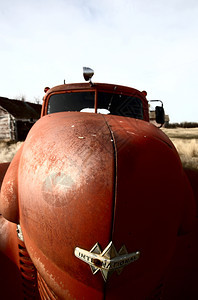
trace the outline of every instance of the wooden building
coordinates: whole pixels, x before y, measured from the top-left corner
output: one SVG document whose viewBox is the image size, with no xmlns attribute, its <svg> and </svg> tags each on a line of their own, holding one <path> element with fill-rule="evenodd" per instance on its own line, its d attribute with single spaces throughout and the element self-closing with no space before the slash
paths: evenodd
<svg viewBox="0 0 198 300">
<path fill-rule="evenodd" d="M 7 141 L 24 141 L 30 129 L 36 121 L 40 118 L 41 110 L 41 105 L 33 103 L 16 100 L 12 100 L 4 97 L 0 97 L 0 140 Z"/>
</svg>

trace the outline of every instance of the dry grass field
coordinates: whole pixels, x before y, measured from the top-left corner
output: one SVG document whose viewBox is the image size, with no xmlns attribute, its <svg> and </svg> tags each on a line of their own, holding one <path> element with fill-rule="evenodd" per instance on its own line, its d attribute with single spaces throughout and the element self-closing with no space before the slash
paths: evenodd
<svg viewBox="0 0 198 300">
<path fill-rule="evenodd" d="M 0 163 L 6 162 L 10 162 L 14 156 L 17 151 L 20 147 L 22 143 L 22 142 L 13 143 L 9 142 L 0 142 Z"/>
<path fill-rule="evenodd" d="M 164 128 L 162 129 L 169 137 L 175 146 L 180 156 L 183 166 L 186 167 L 194 168 L 198 169 L 198 127 L 196 128 L 184 128 L 168 129 Z"/>
<path fill-rule="evenodd" d="M 172 141 L 175 146 L 176 147 L 179 154 L 182 162 L 185 167 L 189 167 L 198 169 L 198 127 L 196 128 L 184 128 L 168 129 L 164 128 L 162 129 L 169 137 Z M 23 142 L 13 143 L 0 142 L 0 162 L 6 162 L 11 161 L 13 157 L 16 152 L 20 147 L 22 143 Z"/>
</svg>

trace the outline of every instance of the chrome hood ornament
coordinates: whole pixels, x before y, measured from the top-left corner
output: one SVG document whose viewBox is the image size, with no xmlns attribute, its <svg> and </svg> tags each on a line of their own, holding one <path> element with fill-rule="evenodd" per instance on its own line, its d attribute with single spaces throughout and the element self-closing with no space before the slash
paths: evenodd
<svg viewBox="0 0 198 300">
<path fill-rule="evenodd" d="M 104 280 L 107 281 L 108 277 L 116 270 L 118 275 L 122 272 L 123 268 L 129 264 L 139 259 L 140 255 L 139 251 L 132 253 L 128 253 L 126 247 L 123 245 L 119 251 L 120 252 L 117 252 L 115 246 L 114 247 L 112 240 L 102 252 L 99 243 L 96 243 L 90 251 L 85 250 L 78 247 L 75 248 L 74 253 L 76 257 L 89 264 L 91 269 L 92 273 L 95 274 L 100 270 Z"/>
</svg>

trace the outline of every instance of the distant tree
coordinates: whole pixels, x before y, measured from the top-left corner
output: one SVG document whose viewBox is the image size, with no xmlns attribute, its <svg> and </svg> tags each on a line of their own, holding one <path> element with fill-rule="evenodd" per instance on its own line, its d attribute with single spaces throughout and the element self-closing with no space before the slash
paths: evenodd
<svg viewBox="0 0 198 300">
<path fill-rule="evenodd" d="M 196 122 L 183 122 L 179 123 L 172 123 L 166 124 L 166 126 L 164 127 L 169 128 L 196 128 L 198 127 L 198 123 Z"/>
<path fill-rule="evenodd" d="M 42 102 L 40 98 L 38 97 L 34 97 L 34 103 L 38 104 L 42 104 Z"/>
<path fill-rule="evenodd" d="M 26 98 L 24 94 L 22 94 L 20 95 L 15 97 L 15 99 L 23 102 L 26 102 Z"/>
</svg>

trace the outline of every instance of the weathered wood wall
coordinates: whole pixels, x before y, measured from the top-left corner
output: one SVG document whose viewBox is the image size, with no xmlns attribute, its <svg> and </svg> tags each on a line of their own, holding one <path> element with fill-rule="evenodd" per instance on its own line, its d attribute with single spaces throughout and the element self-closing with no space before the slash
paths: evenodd
<svg viewBox="0 0 198 300">
<path fill-rule="evenodd" d="M 4 109 L 0 108 L 0 140 L 15 140 L 16 138 L 15 121 L 13 117 L 6 111 Z"/>
</svg>

